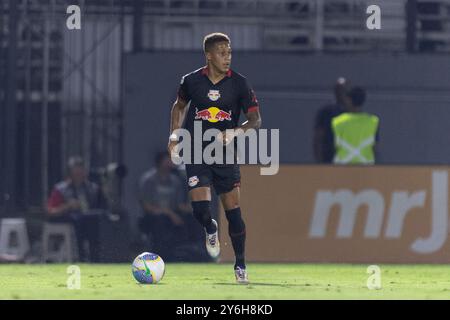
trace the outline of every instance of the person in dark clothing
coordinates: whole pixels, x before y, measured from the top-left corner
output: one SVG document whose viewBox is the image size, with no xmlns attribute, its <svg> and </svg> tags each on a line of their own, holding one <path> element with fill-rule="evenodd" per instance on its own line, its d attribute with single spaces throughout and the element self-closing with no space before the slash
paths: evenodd
<svg viewBox="0 0 450 320">
<path fill-rule="evenodd" d="M 318 110 L 316 115 L 314 127 L 313 144 L 314 158 L 316 163 L 332 163 L 334 156 L 334 147 L 333 134 L 331 124 L 332 119 L 337 116 L 346 111 L 349 105 L 349 98 L 347 93 L 348 89 L 348 84 L 345 78 L 338 78 L 334 88 L 334 90 L 336 101 L 334 104 L 327 105 Z"/>
<path fill-rule="evenodd" d="M 99 262 L 99 228 L 101 209 L 106 209 L 106 202 L 100 187 L 87 179 L 87 172 L 82 157 L 76 156 L 70 158 L 68 162 L 68 177 L 63 181 L 56 184 L 53 189 L 47 203 L 47 218 L 48 222 L 61 223 L 69 223 L 73 225 L 76 235 L 80 261 Z"/>
</svg>

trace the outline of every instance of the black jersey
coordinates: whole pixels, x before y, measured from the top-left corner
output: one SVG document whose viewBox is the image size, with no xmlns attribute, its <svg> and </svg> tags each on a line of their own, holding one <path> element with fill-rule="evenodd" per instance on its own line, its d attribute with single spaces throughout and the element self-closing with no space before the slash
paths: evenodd
<svg viewBox="0 0 450 320">
<path fill-rule="evenodd" d="M 208 67 L 203 67 L 182 77 L 178 93 L 179 98 L 187 102 L 191 103 L 185 119 L 184 128 L 188 130 L 192 136 L 194 129 L 194 121 L 202 121 L 202 132 L 213 127 L 221 131 L 228 129 L 232 129 L 237 127 L 241 112 L 247 113 L 255 111 L 259 108 L 257 99 L 253 91 L 245 77 L 233 71 L 229 70 L 226 76 L 216 84 L 213 84 L 208 77 Z"/>
</svg>

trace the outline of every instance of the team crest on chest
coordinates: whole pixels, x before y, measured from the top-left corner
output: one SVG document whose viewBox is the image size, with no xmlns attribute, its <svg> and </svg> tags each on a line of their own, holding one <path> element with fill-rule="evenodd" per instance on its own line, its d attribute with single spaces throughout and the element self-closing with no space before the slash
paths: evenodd
<svg viewBox="0 0 450 320">
<path fill-rule="evenodd" d="M 220 98 L 220 94 L 219 90 L 209 90 L 208 94 L 208 98 L 212 101 L 216 101 Z"/>
</svg>

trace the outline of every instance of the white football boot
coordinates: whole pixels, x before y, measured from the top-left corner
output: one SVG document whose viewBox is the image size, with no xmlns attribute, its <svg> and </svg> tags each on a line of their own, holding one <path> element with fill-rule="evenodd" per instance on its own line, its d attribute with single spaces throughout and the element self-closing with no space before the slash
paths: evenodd
<svg viewBox="0 0 450 320">
<path fill-rule="evenodd" d="M 248 274 L 246 270 L 247 269 L 243 269 L 239 267 L 236 267 L 235 272 L 236 282 L 239 284 L 249 284 L 248 275 Z"/>
<path fill-rule="evenodd" d="M 218 234 L 218 225 L 216 221 L 217 220 L 212 219 L 212 223 L 216 226 L 216 232 L 212 234 L 208 234 L 205 229 L 206 237 L 206 248 L 208 253 L 213 259 L 217 259 L 220 253 L 220 244 Z"/>
</svg>

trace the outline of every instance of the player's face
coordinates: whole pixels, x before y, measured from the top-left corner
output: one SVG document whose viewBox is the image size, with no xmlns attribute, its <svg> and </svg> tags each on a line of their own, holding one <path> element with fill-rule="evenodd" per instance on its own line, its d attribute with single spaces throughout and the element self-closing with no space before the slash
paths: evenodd
<svg viewBox="0 0 450 320">
<path fill-rule="evenodd" d="M 231 53 L 232 53 L 230 44 L 227 42 L 220 42 L 216 43 L 211 52 L 208 52 L 207 57 L 209 61 L 214 67 L 214 68 L 221 73 L 226 73 L 229 71 L 231 64 Z"/>
</svg>

